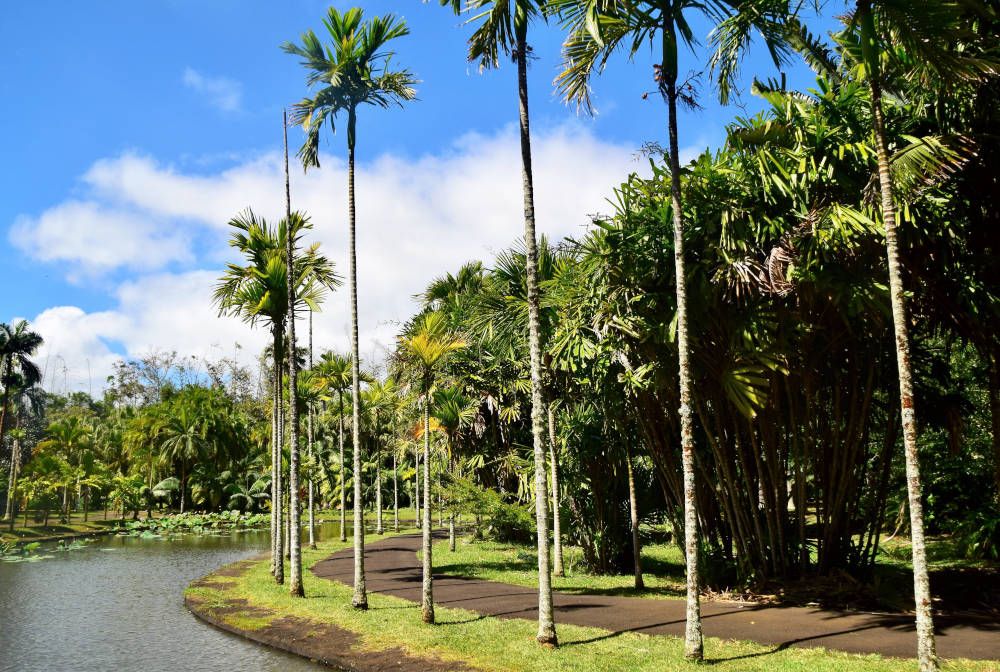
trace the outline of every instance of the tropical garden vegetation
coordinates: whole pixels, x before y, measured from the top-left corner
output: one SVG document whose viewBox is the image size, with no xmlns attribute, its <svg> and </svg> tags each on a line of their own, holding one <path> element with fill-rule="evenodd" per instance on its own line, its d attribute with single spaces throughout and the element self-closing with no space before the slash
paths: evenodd
<svg viewBox="0 0 1000 672">
<path fill-rule="evenodd" d="M 643 540 L 673 543 L 683 561 L 687 624 L 684 657 L 703 658 L 700 600 L 708 589 L 755 593 L 777 585 L 847 576 L 864 586 L 886 559 L 886 537 L 908 537 L 920 669 L 937 670 L 926 534 L 951 540 L 956 555 L 988 564 L 1000 561 L 1000 272 L 996 248 L 1000 226 L 991 195 L 1000 193 L 998 3 L 859 1 L 846 9 L 839 32 L 817 37 L 787 1 L 441 0 L 472 25 L 467 58 L 485 69 L 513 60 L 516 79 L 524 219 L 511 225 L 509 250 L 447 270 L 417 293 L 417 305 L 386 362 L 364 362 L 359 355 L 355 186 L 358 111 L 412 102 L 417 78 L 393 61 L 392 44 L 409 32 L 403 20 L 329 8 L 323 40 L 310 30 L 282 49 L 302 61 L 309 95 L 293 105 L 283 128 L 302 127 L 302 168 L 319 167 L 321 134 L 346 116 L 351 351 L 313 353 L 311 317 L 342 281 L 327 253 L 309 241 L 310 217 L 292 208 L 286 134 L 285 217 L 271 224 L 249 209 L 229 221 L 240 262 L 229 265 L 216 288 L 217 309 L 271 333 L 255 372 L 233 360 L 194 362 L 163 354 L 121 364 L 100 398 L 42 392 L 35 354 L 42 341 L 26 322 L 0 325 L 1 443 L 6 472 L 5 516 L 12 529 L 18 512 L 44 520 L 111 506 L 123 519 L 170 509 L 270 513 L 273 579 L 283 584 L 288 553 L 290 594 L 304 596 L 299 513 L 307 509 L 308 544 L 315 547 L 314 510 L 339 509 L 342 541 L 353 510 L 354 608 L 368 608 L 364 557 L 367 508 L 380 535 L 387 500 L 398 532 L 400 508 L 412 507 L 423 536 L 422 620 L 434 624 L 432 528 L 447 518 L 450 552 L 457 534 L 534 546 L 540 644 L 558 645 L 551 579 L 565 575 L 567 555 L 593 575 L 631 574 L 634 590 L 643 591 Z M 606 209 L 577 237 L 550 241 L 535 218 L 527 76 L 531 25 L 551 21 L 565 29 L 564 70 L 553 83 L 557 94 L 588 112 L 591 85 L 616 52 L 639 61 L 653 45 L 652 81 L 664 103 L 664 134 L 644 148 L 648 167 L 621 178 Z M 784 78 L 753 80 L 764 111 L 731 119 L 724 143 L 682 165 L 678 106 L 698 106 L 698 88 L 684 69 L 707 69 L 723 103 L 734 93 L 742 55 L 754 39 L 762 40 L 779 68 L 802 57 L 816 75 L 808 90 L 788 89 Z M 702 39 L 711 46 L 708 62 L 683 64 Z M 308 348 L 295 330 L 308 313 Z M 694 32 L 707 19 L 710 35 Z"/>
</svg>

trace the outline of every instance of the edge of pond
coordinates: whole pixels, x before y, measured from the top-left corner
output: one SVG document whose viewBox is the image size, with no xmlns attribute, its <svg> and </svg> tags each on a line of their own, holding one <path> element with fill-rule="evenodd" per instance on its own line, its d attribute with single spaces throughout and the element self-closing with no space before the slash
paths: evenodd
<svg viewBox="0 0 1000 672">
<path fill-rule="evenodd" d="M 396 647 L 377 650 L 362 649 L 356 646 L 362 637 L 348 629 L 269 611 L 262 608 L 236 602 L 208 605 L 185 590 L 183 604 L 194 617 L 215 628 L 263 646 L 279 650 L 343 672 L 375 672 L 391 668 L 403 672 L 444 672 L 476 669 L 456 662 L 416 656 Z M 269 553 L 265 553 L 224 565 L 189 584 L 187 588 L 209 588 L 213 586 L 224 590 L 229 580 L 237 579 L 253 565 L 269 560 Z M 232 615 L 253 617 L 272 616 L 272 620 L 258 629 L 245 628 L 226 621 L 224 616 L 214 614 L 223 610 Z M 212 579 L 224 579 L 216 583 Z"/>
</svg>

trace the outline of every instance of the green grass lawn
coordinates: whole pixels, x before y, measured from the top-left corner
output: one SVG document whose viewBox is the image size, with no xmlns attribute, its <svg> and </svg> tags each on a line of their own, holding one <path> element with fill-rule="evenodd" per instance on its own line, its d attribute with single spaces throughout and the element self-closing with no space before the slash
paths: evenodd
<svg viewBox="0 0 1000 672">
<path fill-rule="evenodd" d="M 685 597 L 684 555 L 676 545 L 661 543 L 645 545 L 642 549 L 645 590 L 635 591 L 633 575 L 593 575 L 584 571 L 581 549 L 573 546 L 563 546 L 565 577 L 553 576 L 553 588 L 561 592 L 680 599 Z M 473 541 L 465 536 L 456 539 L 456 552 L 449 552 L 447 540 L 434 545 L 435 567 L 446 573 L 518 585 L 537 586 L 537 554 L 534 546 L 486 541 Z"/>
<path fill-rule="evenodd" d="M 286 587 L 276 585 L 268 572 L 268 560 L 255 562 L 243 576 L 210 578 L 207 584 L 189 588 L 185 594 L 199 600 L 222 620 L 248 630 L 262 629 L 273 619 L 290 616 L 346 629 L 359 635 L 356 653 L 400 647 L 412 655 L 466 662 L 487 671 L 506 672 L 537 670 L 596 672 L 626 670 L 667 672 L 694 669 L 683 660 L 681 639 L 632 633 L 611 636 L 604 630 L 565 625 L 559 625 L 560 648 L 548 651 L 534 642 L 537 625 L 534 621 L 496 619 L 460 609 L 436 608 L 438 624 L 430 627 L 421 623 L 419 605 L 395 597 L 370 594 L 368 612 L 359 612 L 350 606 L 352 588 L 304 573 L 305 600 L 290 597 Z M 771 646 L 706 638 L 705 657 L 714 668 L 725 671 L 900 672 L 917 668 L 914 660 L 884 658 L 876 655 L 861 656 L 817 649 L 792 648 L 777 650 Z M 943 668 L 950 671 L 995 672 L 1000 669 L 997 662 L 947 661 Z M 321 543 L 318 551 L 304 550 L 303 558 L 306 568 L 346 544 L 335 541 Z M 245 599 L 247 606 L 260 610 L 250 615 L 224 609 L 228 603 Z"/>
<path fill-rule="evenodd" d="M 91 511 L 87 517 L 88 521 L 84 522 L 84 514 L 80 512 L 73 512 L 66 523 L 61 523 L 58 512 L 50 514 L 47 527 L 33 521 L 33 513 L 29 511 L 28 526 L 24 527 L 24 517 L 23 513 L 16 517 L 12 532 L 7 521 L 0 523 L 0 542 L 16 542 L 49 541 L 105 531 L 119 523 L 120 519 L 114 512 L 110 512 L 108 518 L 104 518 L 103 511 Z M 139 515 L 145 518 L 145 511 Z"/>
</svg>

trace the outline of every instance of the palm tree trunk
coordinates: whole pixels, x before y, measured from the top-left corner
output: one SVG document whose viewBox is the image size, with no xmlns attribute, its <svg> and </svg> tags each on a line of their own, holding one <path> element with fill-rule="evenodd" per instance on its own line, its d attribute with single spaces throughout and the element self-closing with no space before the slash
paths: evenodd
<svg viewBox="0 0 1000 672">
<path fill-rule="evenodd" d="M 455 523 L 455 514 L 450 501 L 449 502 L 449 548 L 450 552 L 455 552 L 456 548 Z M 454 454 L 452 449 L 449 456 L 449 471 L 454 477 L 455 473 L 455 467 L 454 458 L 451 456 Z"/>
<path fill-rule="evenodd" d="M 910 515 L 912 559 L 918 647 L 918 660 L 920 672 L 935 672 L 939 669 L 932 614 L 932 606 L 926 555 L 923 520 L 921 484 L 917 443 L 917 425 L 914 401 L 905 294 L 903 283 L 889 160 L 886 143 L 880 84 L 877 71 L 870 76 L 873 118 L 877 153 L 882 212 L 885 230 L 890 288 L 900 392 L 900 397 L 908 502 Z"/>
<path fill-rule="evenodd" d="M 362 461 L 360 439 L 360 388 L 357 283 L 355 181 L 356 109 L 352 107 L 349 111 L 348 128 L 348 184 L 349 228 L 349 264 L 351 312 L 352 380 L 352 424 L 354 497 L 353 501 L 354 517 L 354 592 L 351 605 L 359 609 L 367 609 L 368 605 L 365 580 L 364 557 L 364 530 L 362 492 Z"/>
<path fill-rule="evenodd" d="M 288 363 L 289 371 L 290 443 L 289 498 L 290 595 L 303 598 L 300 520 L 299 491 L 299 415 L 298 406 L 296 333 L 294 241 L 290 200 L 290 185 L 288 163 L 287 134 L 287 113 L 283 111 L 283 123 L 286 211 L 286 265 L 287 271 L 286 290 L 289 331 Z"/>
<path fill-rule="evenodd" d="M 314 509 L 315 505 L 314 482 L 310 471 L 310 476 L 308 480 L 308 528 L 309 548 L 315 550 L 316 546 L 315 535 L 315 520 Z M 308 459 L 312 470 L 314 446 L 313 406 L 311 402 L 308 407 L 307 424 Z M 311 309 L 308 314 L 308 336 L 309 358 L 309 368 L 313 369 L 313 329 L 312 324 L 313 314 Z"/>
<path fill-rule="evenodd" d="M 14 500 L 17 483 L 17 479 L 20 463 L 20 443 L 18 439 L 14 439 L 12 448 L 6 506 L 5 513 L 5 518 L 9 520 L 13 521 L 15 515 L 14 510 Z M 21 417 L 18 413 L 18 425 Z"/>
<path fill-rule="evenodd" d="M 376 460 L 376 506 L 377 512 L 376 521 L 376 533 L 380 535 L 384 534 L 382 506 L 382 494 L 381 467 L 380 460 Z"/>
<path fill-rule="evenodd" d="M 692 407 L 692 389 L 689 356 L 689 339 L 687 317 L 687 301 L 678 139 L 677 108 L 676 39 L 671 52 L 668 40 L 664 39 L 664 62 L 662 71 L 665 75 L 664 87 L 668 105 L 670 184 L 673 227 L 677 317 L 677 333 L 680 404 L 679 413 L 680 419 L 684 497 L 684 513 L 687 605 L 686 610 L 685 657 L 693 662 L 703 660 L 703 636 L 700 607 L 698 559 L 699 550 Z M 674 34 L 672 22 L 668 17 L 664 33 L 669 36 Z M 667 67 L 670 62 L 674 67 Z"/>
<path fill-rule="evenodd" d="M 276 448 L 278 440 L 277 433 L 277 425 L 278 403 L 276 392 L 277 387 L 273 385 L 271 403 L 271 482 L 270 486 L 271 506 L 270 524 L 271 538 L 271 572 L 274 576 L 276 572 L 276 542 L 279 529 L 277 518 L 277 483 Z M 277 358 L 278 344 L 276 326 L 272 326 L 272 345 L 273 357 Z M 272 378 L 277 379 L 275 366 L 275 374 Z"/>
<path fill-rule="evenodd" d="M 340 542 L 346 542 L 346 477 L 345 470 L 346 468 L 344 446 L 344 422 L 343 413 L 344 409 L 343 398 L 343 390 L 338 391 L 340 408 L 339 419 L 339 453 L 340 465 L 339 469 L 340 483 Z"/>
<path fill-rule="evenodd" d="M 414 500 L 415 522 L 417 528 L 422 528 L 421 506 L 420 475 L 420 452 L 419 448 L 415 448 L 415 464 L 414 487 L 415 495 Z"/>
<path fill-rule="evenodd" d="M 398 485 L 398 479 L 397 458 L 395 452 L 393 454 L 393 483 L 394 505 L 394 531 L 399 533 L 399 508 Z"/>
<path fill-rule="evenodd" d="M 994 462 L 996 492 L 995 493 L 996 501 L 1000 504 L 1000 354 L 992 353 L 989 358 L 989 393 L 991 410 L 992 430 L 992 443 Z"/>
<path fill-rule="evenodd" d="M 283 539 L 284 531 L 282 469 L 283 435 L 283 404 L 281 392 L 283 379 L 282 355 L 283 351 L 283 326 L 279 323 L 275 328 L 275 352 L 274 356 L 275 374 L 274 388 L 275 404 L 276 440 L 274 444 L 274 459 L 272 479 L 274 490 L 273 506 L 275 510 L 274 559 L 274 572 L 276 584 L 284 584 L 284 548 Z"/>
<path fill-rule="evenodd" d="M 549 456 L 551 475 L 551 487 L 553 527 L 553 575 L 561 577 L 565 575 L 561 539 L 561 522 L 559 496 L 559 472 L 558 453 L 556 443 L 555 415 L 550 400 L 547 406 L 549 441 Z"/>
<path fill-rule="evenodd" d="M 186 465 L 182 462 L 181 470 L 180 493 L 180 514 L 184 514 L 185 504 L 186 474 Z M 123 502 L 122 509 L 124 518 L 125 506 Z"/>
<path fill-rule="evenodd" d="M 423 560 L 422 565 L 422 619 L 424 623 L 433 624 L 435 619 L 433 596 L 431 528 L 432 520 L 431 502 L 430 473 L 430 453 L 429 402 L 430 386 L 429 381 L 424 388 L 424 446 L 423 450 L 424 472 L 424 501 L 422 539 Z"/>
<path fill-rule="evenodd" d="M 629 488 L 630 510 L 630 517 L 634 563 L 634 586 L 636 590 L 644 590 L 644 584 L 641 565 L 641 546 L 639 534 L 639 521 L 637 495 L 630 447 L 626 446 L 626 464 Z"/>
<path fill-rule="evenodd" d="M 553 611 L 549 554 L 546 463 L 544 443 L 544 427 L 542 391 L 542 358 L 540 334 L 540 306 L 538 282 L 538 257 L 536 237 L 527 84 L 527 46 L 526 42 L 527 24 L 516 25 L 520 136 L 524 206 L 524 233 L 526 252 L 526 266 L 532 410 L 531 414 L 535 469 L 535 493 L 538 560 L 538 589 L 539 605 L 537 641 L 543 645 L 554 646 L 558 644 Z"/>
</svg>

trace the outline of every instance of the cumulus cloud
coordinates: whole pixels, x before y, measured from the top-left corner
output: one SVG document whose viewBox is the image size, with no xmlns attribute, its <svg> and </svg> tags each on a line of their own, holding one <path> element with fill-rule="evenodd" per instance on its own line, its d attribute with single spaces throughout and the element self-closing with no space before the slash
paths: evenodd
<svg viewBox="0 0 1000 672">
<path fill-rule="evenodd" d="M 189 240 L 179 229 L 162 229 L 149 214 L 108 208 L 97 202 L 71 200 L 50 208 L 37 217 L 19 216 L 10 230 L 10 241 L 31 257 L 44 262 L 66 262 L 70 279 L 78 279 L 80 275 L 95 275 L 121 266 L 139 270 L 157 270 L 174 261 L 189 261 L 192 257 Z"/>
<path fill-rule="evenodd" d="M 279 154 L 267 154 L 215 173 L 191 175 L 144 155 L 129 154 L 97 161 L 82 178 L 87 191 L 105 212 L 134 213 L 166 225 L 134 229 L 148 247 L 157 236 L 189 227 L 200 234 L 194 260 L 183 269 L 166 269 L 165 264 L 181 257 L 167 237 L 159 272 L 133 276 L 117 288 L 115 306 L 105 313 L 88 313 L 67 307 L 48 309 L 35 319 L 43 322 L 52 357 L 58 352 L 78 371 L 81 357 L 103 362 L 114 351 L 133 357 L 155 349 L 197 354 L 229 353 L 238 340 L 248 360 L 266 343 L 266 334 L 231 320 L 218 319 L 211 305 L 211 288 L 231 252 L 225 243 L 227 220 L 248 205 L 269 219 L 279 217 L 284 210 L 283 178 Z M 439 153 L 410 158 L 387 154 L 359 164 L 357 178 L 358 256 L 361 352 L 364 359 L 380 359 L 392 345 L 399 326 L 415 309 L 412 297 L 435 277 L 475 258 L 490 262 L 493 254 L 522 236 L 523 217 L 518 136 L 512 127 L 492 135 L 469 134 Z M 629 172 L 645 170 L 645 161 L 636 161 L 634 147 L 605 142 L 580 125 L 571 124 L 536 134 L 533 146 L 538 231 L 554 239 L 583 233 L 591 214 L 610 210 L 606 199 Z M 346 163 L 337 156 L 322 156 L 323 169 L 292 173 L 292 207 L 308 212 L 314 225 L 312 236 L 345 276 L 347 271 Z M 348 347 L 348 293 L 343 289 L 330 297 L 314 322 L 317 349 Z M 60 258 L 86 267 L 86 255 L 44 257 L 41 244 L 21 247 L 41 260 Z M 67 345 L 58 334 L 76 331 L 80 343 Z M 132 265 L 121 256 L 110 255 L 104 265 Z M 70 207 L 71 201 L 46 213 Z M 23 225 L 13 237 L 25 235 Z"/>
<path fill-rule="evenodd" d="M 212 106 L 224 112 L 236 112 L 241 109 L 242 97 L 242 86 L 239 82 L 223 77 L 213 77 L 207 76 L 188 66 L 183 73 L 182 81 L 185 86 L 203 95 Z"/>
</svg>

